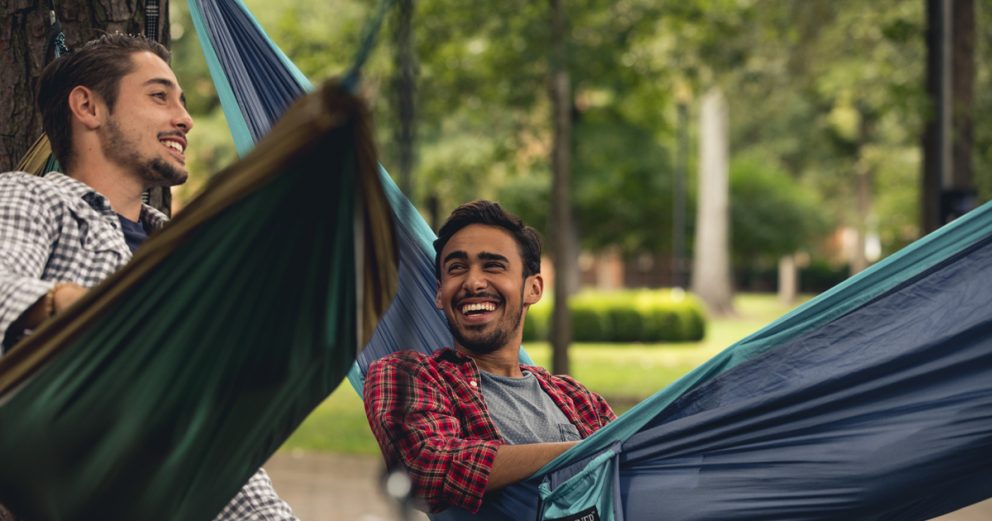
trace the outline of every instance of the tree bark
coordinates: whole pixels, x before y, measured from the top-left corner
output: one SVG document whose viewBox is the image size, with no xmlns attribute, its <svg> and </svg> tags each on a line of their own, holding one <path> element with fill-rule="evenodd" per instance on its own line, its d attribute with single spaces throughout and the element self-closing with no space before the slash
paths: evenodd
<svg viewBox="0 0 992 521">
<path fill-rule="evenodd" d="M 713 87 L 702 97 L 700 113 L 700 168 L 696 234 L 691 289 L 707 306 L 710 312 L 716 315 L 729 315 L 734 313 L 732 285 L 730 275 L 729 232 L 729 168 L 728 111 L 725 98 L 719 88 Z"/>
<path fill-rule="evenodd" d="M 412 20 L 414 8 L 412 0 L 400 0 L 396 14 L 396 22 L 393 34 L 393 58 L 395 70 L 392 85 L 394 105 L 398 121 L 394 128 L 394 139 L 396 147 L 397 171 L 400 187 L 409 200 L 414 201 L 413 171 L 415 163 L 415 146 L 416 132 L 415 105 L 417 70 L 416 59 L 414 51 Z"/>
<path fill-rule="evenodd" d="M 796 254 L 783 256 L 779 259 L 778 270 L 778 298 L 779 302 L 789 305 L 794 304 L 797 299 L 799 287 L 798 272 L 798 268 L 796 260 Z"/>
<path fill-rule="evenodd" d="M 554 273 L 554 303 L 550 335 L 552 346 L 552 371 L 557 374 L 569 373 L 568 349 L 571 339 L 571 319 L 568 303 L 570 291 L 569 283 L 576 269 L 573 243 L 575 234 L 570 202 L 572 106 L 571 86 L 566 53 L 568 34 L 566 13 L 562 0 L 550 0 L 551 36 L 551 54 L 549 66 L 549 89 L 553 114 L 554 134 L 551 162 L 553 170 L 551 212 L 551 233 L 553 237 Z"/>
<path fill-rule="evenodd" d="M 8 171 L 15 168 L 20 159 L 41 134 L 41 114 L 35 102 L 35 92 L 42 69 L 52 58 L 48 35 L 51 29 L 49 3 L 35 0 L 9 0 L 0 2 L 0 19 L 5 20 L 0 26 L 0 92 L 4 93 L 0 98 L 0 171 Z M 58 0 L 56 18 L 61 24 L 68 48 L 73 49 L 104 33 L 121 32 L 143 35 L 146 21 L 145 10 L 146 2 L 139 0 Z M 158 12 L 158 38 L 164 45 L 169 46 L 168 0 L 160 0 Z"/>
<path fill-rule="evenodd" d="M 927 17 L 927 91 L 931 101 L 931 112 L 922 137 L 923 158 L 921 219 L 923 233 L 930 232 L 974 207 L 976 203 L 972 167 L 973 122 L 971 118 L 974 96 L 975 68 L 975 8 L 973 0 L 925 0 Z"/>
</svg>

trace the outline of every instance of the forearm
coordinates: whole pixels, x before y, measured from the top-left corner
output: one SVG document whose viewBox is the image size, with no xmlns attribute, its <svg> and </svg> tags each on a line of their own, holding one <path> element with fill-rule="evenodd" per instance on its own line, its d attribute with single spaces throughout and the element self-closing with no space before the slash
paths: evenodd
<svg viewBox="0 0 992 521">
<path fill-rule="evenodd" d="M 516 445 L 503 445 L 497 451 L 495 459 L 486 488 L 487 491 L 497 490 L 527 478 L 532 475 L 553 459 L 578 443 L 579 442 L 559 442 L 555 443 L 543 443 Z"/>
<path fill-rule="evenodd" d="M 62 312 L 73 304 L 86 293 L 87 289 L 73 283 L 63 282 L 57 282 L 52 285 L 50 289 L 22 313 L 12 326 L 21 330 L 33 330 L 46 320 Z"/>
<path fill-rule="evenodd" d="M 86 293 L 87 289 L 73 283 L 42 281 L 36 281 L 49 288 L 46 292 L 39 296 L 17 315 L 18 310 L 24 307 L 22 303 L 20 307 L 16 306 L 17 299 L 12 299 L 6 303 L 13 308 L 3 310 L 17 318 L 11 322 L 5 321 L 3 331 L 4 336 L 8 329 L 14 333 L 15 339 L 25 331 L 30 331 L 36 329 L 45 321 L 68 308 Z M 34 296 L 37 292 L 28 293 L 27 302 Z"/>
</svg>

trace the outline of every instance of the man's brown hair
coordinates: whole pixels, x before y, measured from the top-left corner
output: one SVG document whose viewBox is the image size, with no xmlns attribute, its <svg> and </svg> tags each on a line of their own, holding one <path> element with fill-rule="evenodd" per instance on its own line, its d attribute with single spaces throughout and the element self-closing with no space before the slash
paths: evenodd
<svg viewBox="0 0 992 521">
<path fill-rule="evenodd" d="M 435 259 L 435 273 L 437 280 L 441 281 L 441 254 L 445 246 L 455 233 L 472 224 L 482 224 L 501 228 L 505 230 L 513 237 L 519 248 L 523 263 L 523 277 L 539 273 L 542 242 L 540 234 L 534 229 L 524 224 L 520 218 L 504 209 L 497 203 L 484 200 L 476 200 L 462 205 L 455 209 L 439 230 L 438 237 L 433 243 L 436 254 Z"/>
<path fill-rule="evenodd" d="M 140 36 L 117 33 L 104 35 L 87 43 L 76 51 L 56 59 L 43 70 L 38 87 L 37 102 L 42 114 L 43 128 L 51 143 L 53 154 L 65 172 L 73 163 L 71 114 L 68 102 L 69 93 L 77 86 L 85 86 L 98 94 L 112 111 L 118 96 L 121 78 L 134 70 L 131 54 L 148 51 L 158 56 L 166 63 L 170 63 L 171 53 L 156 41 Z"/>
</svg>

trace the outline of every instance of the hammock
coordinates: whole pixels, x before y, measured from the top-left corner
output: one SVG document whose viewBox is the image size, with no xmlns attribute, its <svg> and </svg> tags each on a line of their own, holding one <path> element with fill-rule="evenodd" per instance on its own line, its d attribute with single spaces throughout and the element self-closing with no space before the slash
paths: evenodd
<svg viewBox="0 0 992 521">
<path fill-rule="evenodd" d="M 988 203 L 799 308 L 737 344 L 636 407 L 548 465 L 529 480 L 508 489 L 485 505 L 479 519 L 582 519 L 594 510 L 602 520 L 847 519 L 928 519 L 992 496 L 992 351 L 992 212 Z M 433 308 L 434 279 L 430 232 L 388 178 L 382 175 L 400 231 L 400 286 L 398 297 L 350 375 L 358 390 L 367 363 L 386 353 L 410 347 L 426 352 L 451 344 L 441 317 Z M 266 84 L 278 80 L 297 84 L 295 95 L 308 89 L 307 81 L 272 43 L 240 2 L 189 0 L 216 84 L 267 92 L 252 99 L 273 97 Z M 220 95 L 226 111 L 247 119 L 266 111 L 246 108 L 245 95 L 228 89 Z M 465 512 L 449 508 L 434 519 L 468 518 Z M 258 70 L 275 76 L 260 79 Z"/>
<path fill-rule="evenodd" d="M 838 519 L 925 519 L 992 496 L 992 394 L 987 383 L 992 376 L 991 299 L 983 289 L 991 284 L 992 206 L 986 205 L 812 301 L 734 346 L 634 409 L 546 467 L 528 482 L 507 490 L 478 517 L 531 518 L 540 492 L 542 519 L 565 518 L 595 508 L 602 519 Z M 350 376 L 360 389 L 360 376 L 371 360 L 393 350 L 413 347 L 426 352 L 449 344 L 442 319 L 432 306 L 434 286 L 429 231 L 384 174 L 394 214 L 400 218 L 401 279 L 397 302 L 384 319 Z M 259 70 L 296 83 L 299 93 L 309 88 L 304 78 L 275 47 L 240 2 L 210 2 L 210 9 L 190 0 L 202 42 L 240 41 L 221 53 L 204 44 L 216 82 L 265 92 L 270 78 L 251 81 Z M 239 94 L 230 90 L 220 96 L 228 113 L 244 110 Z M 279 60 L 255 63 L 267 54 Z M 458 511 L 434 517 L 459 517 Z"/>
<path fill-rule="evenodd" d="M 272 41 L 240 0 L 188 0 L 190 13 L 239 155 L 247 153 L 292 101 L 312 88 L 311 83 Z M 443 315 L 433 304 L 436 287 L 432 241 L 437 238 L 414 206 L 404 196 L 380 164 L 380 178 L 390 204 L 396 228 L 399 264 L 399 283 L 396 295 L 370 342 L 359 355 L 348 376 L 354 388 L 361 395 L 364 376 L 370 363 L 386 354 L 410 348 L 427 354 L 453 343 Z M 367 56 L 388 3 L 383 1 L 366 33 L 354 67 L 345 77 L 344 83 L 355 83 L 358 68 Z M 533 364 L 525 351 L 521 350 L 521 362 Z"/>
<path fill-rule="evenodd" d="M 814 300 L 739 343 L 648 400 L 541 470 L 529 481 L 504 491 L 479 517 L 530 518 L 538 506 L 543 519 L 578 518 L 594 509 L 601 519 L 925 519 L 992 496 L 992 394 L 987 383 L 992 376 L 990 307 L 992 206 L 986 205 Z M 386 184 L 393 212 L 407 228 L 400 231 L 400 294 L 371 343 L 376 351 L 412 347 L 427 351 L 447 344 L 443 321 L 432 307 L 433 281 L 430 265 L 429 233 L 394 187 Z M 289 78 L 293 97 L 309 87 L 238 2 L 211 1 L 212 15 L 190 0 L 202 39 L 228 42 L 224 52 L 203 43 L 214 75 L 231 75 L 231 55 L 271 61 L 244 68 Z M 174 482 L 148 488 L 174 500 L 202 491 L 202 480 L 191 486 L 169 467 L 153 477 Z M 245 460 L 228 453 L 211 461 L 222 472 Z M 19 398 L 55 369 L 46 369 L 13 398 Z M 239 95 L 229 86 L 225 108 L 230 112 Z M 369 358 L 363 356 L 351 375 L 356 383 Z M 248 48 L 251 41 L 266 43 L 273 53 Z M 325 197 L 329 187 L 309 184 L 310 191 Z M 216 490 L 215 511 L 229 493 Z M 160 411 L 157 419 L 185 417 Z M 251 109 L 244 121 L 253 120 L 261 113 Z M 12 447 L 7 437 L 1 437 L 0 447 Z M 233 33 L 217 37 L 225 24 Z M 458 512 L 448 511 L 437 517 L 458 517 Z M 229 44 L 242 36 L 249 39 L 233 47 Z M 61 492 L 31 490 L 37 496 Z M 255 421 L 238 424 L 256 430 Z M 85 503 L 89 496 L 67 496 Z M 347 300 L 335 310 L 346 313 Z M 4 475 L 1 490 L 12 480 Z M 57 329 L 55 323 L 38 336 Z M 124 481 L 117 490 L 129 491 Z"/>
<path fill-rule="evenodd" d="M 341 380 L 389 302 L 395 283 L 395 248 L 387 204 L 379 184 L 367 116 L 361 102 L 337 85 L 331 84 L 298 102 L 253 154 L 214 177 L 207 190 L 162 231 L 150 238 L 124 268 L 88 293 L 83 300 L 14 347 L 0 362 L 0 502 L 27 520 L 134 519 L 208 519 L 214 516 L 272 453 Z"/>
</svg>

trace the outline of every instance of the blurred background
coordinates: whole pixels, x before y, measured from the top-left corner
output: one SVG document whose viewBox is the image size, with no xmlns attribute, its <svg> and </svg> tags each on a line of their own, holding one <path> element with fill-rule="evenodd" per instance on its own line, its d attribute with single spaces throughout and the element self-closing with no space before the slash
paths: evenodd
<svg viewBox="0 0 992 521">
<path fill-rule="evenodd" d="M 613 0 L 468 2 L 455 0 L 397 0 L 365 71 L 362 90 L 374 115 L 381 162 L 434 228 L 459 204 L 476 198 L 496 199 L 542 232 L 546 240 L 547 298 L 531 310 L 525 323 L 528 353 L 557 372 L 570 372 L 624 411 L 747 334 L 992 197 L 992 0 Z M 346 385 L 319 407 L 268 465 L 278 485 L 304 519 L 378 519 L 396 514 L 373 499 L 379 459 L 358 398 Z M 104 30 L 140 31 L 150 3 L 161 13 L 160 38 L 173 49 L 173 64 L 196 122 L 189 145 L 190 182 L 172 191 L 173 212 L 198 195 L 210 176 L 236 160 L 236 152 L 185 3 L 61 0 L 56 5 L 71 47 Z M 270 37 L 314 82 L 345 73 L 358 48 L 363 28 L 378 5 L 366 0 L 243 0 Z M 0 29 L 0 87 L 6 94 L 0 100 L 0 170 L 10 170 L 41 130 L 30 98 L 48 30 L 47 2 L 0 2 L 0 12 L 13 23 Z M 956 519 L 992 519 L 992 505 Z M 555 302 L 569 302 L 567 314 L 554 313 Z"/>
</svg>

